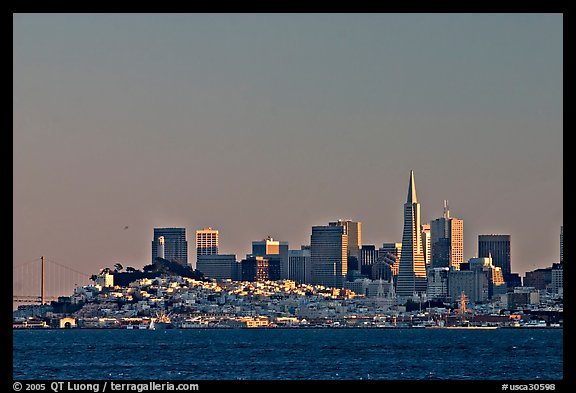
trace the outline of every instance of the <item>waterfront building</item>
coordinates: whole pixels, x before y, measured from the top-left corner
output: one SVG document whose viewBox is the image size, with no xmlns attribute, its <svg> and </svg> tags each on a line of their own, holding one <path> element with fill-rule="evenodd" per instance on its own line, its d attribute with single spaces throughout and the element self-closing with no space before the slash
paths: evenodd
<svg viewBox="0 0 576 393">
<path fill-rule="evenodd" d="M 450 212 L 448 206 L 448 202 L 444 199 L 444 210 L 443 217 L 431 221 L 430 226 L 431 250 L 431 267 L 447 267 L 459 270 L 459 266 L 463 261 L 463 220 L 450 216 Z"/>
<path fill-rule="evenodd" d="M 504 234 L 487 234 L 487 235 L 478 235 L 478 257 L 486 257 L 491 256 L 494 265 L 501 268 L 506 282 L 510 281 L 507 276 L 511 274 L 511 259 L 510 246 L 511 236 Z"/>
<path fill-rule="evenodd" d="M 530 287 L 515 287 L 513 292 L 509 292 L 500 296 L 500 299 L 503 307 L 509 309 L 516 309 L 522 306 L 532 305 L 536 305 L 540 303 L 540 292 L 536 288 Z"/>
<path fill-rule="evenodd" d="M 449 270 L 448 275 L 448 294 L 452 303 L 456 303 L 460 297 L 462 292 L 466 295 L 470 302 L 474 303 L 488 300 L 488 281 L 485 275 L 476 270 L 468 270 L 468 263 L 463 263 L 460 270 Z"/>
<path fill-rule="evenodd" d="M 278 264 L 280 268 L 279 279 L 289 279 L 288 254 L 288 250 L 289 246 L 288 242 L 280 241 L 273 239 L 270 235 L 268 237 L 260 241 L 252 241 L 252 255 L 264 257 L 265 259 L 277 261 Z"/>
<path fill-rule="evenodd" d="M 310 283 L 310 271 L 311 273 L 310 264 L 311 256 L 310 249 L 302 249 L 298 250 L 288 250 L 288 269 L 287 278 L 294 281 L 298 283 Z"/>
<path fill-rule="evenodd" d="M 347 243 L 348 239 L 348 235 L 344 233 L 344 226 L 328 226 L 313 226 L 311 237 L 311 277 L 312 283 L 329 287 L 339 288 L 343 288 L 343 284 L 347 275 L 347 262 L 348 248 Z"/>
<path fill-rule="evenodd" d="M 426 292 L 426 269 L 422 247 L 420 216 L 420 205 L 417 200 L 416 190 L 413 171 L 411 171 L 410 176 L 407 200 L 404 206 L 404 227 L 400 260 L 398 270 L 398 278 L 396 284 L 396 292 L 398 296 L 407 297 L 415 294 L 421 294 Z"/>
<path fill-rule="evenodd" d="M 154 264 L 157 257 L 161 257 L 159 253 L 163 251 L 164 259 L 184 265 L 188 265 L 188 246 L 186 238 L 186 232 L 185 228 L 153 228 L 152 255 L 152 263 Z M 163 247 L 160 247 L 160 237 L 163 237 Z"/>
<path fill-rule="evenodd" d="M 228 279 L 234 279 L 236 275 L 235 270 L 237 264 L 236 259 L 236 255 L 232 254 L 217 254 L 209 255 L 197 255 L 197 264 L 196 269 L 203 273 L 204 277 L 221 280 Z"/>
</svg>

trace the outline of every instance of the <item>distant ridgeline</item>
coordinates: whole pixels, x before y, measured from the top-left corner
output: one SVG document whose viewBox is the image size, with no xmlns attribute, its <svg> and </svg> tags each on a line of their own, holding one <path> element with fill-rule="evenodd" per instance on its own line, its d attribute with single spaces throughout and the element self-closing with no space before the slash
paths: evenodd
<svg viewBox="0 0 576 393">
<path fill-rule="evenodd" d="M 159 277 L 162 275 L 178 276 L 185 277 L 201 281 L 205 281 L 204 275 L 200 271 L 194 270 L 188 265 L 185 266 L 176 262 L 158 257 L 154 260 L 154 264 L 144 266 L 143 271 L 136 270 L 127 272 L 113 272 L 114 278 L 114 284 L 123 287 L 127 286 L 132 282 L 137 280 L 146 278 L 151 279 Z"/>
</svg>

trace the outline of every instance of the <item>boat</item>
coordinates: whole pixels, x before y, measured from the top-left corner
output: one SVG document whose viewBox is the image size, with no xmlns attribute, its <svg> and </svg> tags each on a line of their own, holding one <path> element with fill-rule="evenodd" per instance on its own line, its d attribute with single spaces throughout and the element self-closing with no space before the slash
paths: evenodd
<svg viewBox="0 0 576 393">
<path fill-rule="evenodd" d="M 156 318 L 152 318 L 151 320 L 149 329 L 154 330 L 161 330 L 168 329 L 173 327 L 173 325 L 171 321 L 170 315 L 162 312 L 156 314 Z"/>
</svg>

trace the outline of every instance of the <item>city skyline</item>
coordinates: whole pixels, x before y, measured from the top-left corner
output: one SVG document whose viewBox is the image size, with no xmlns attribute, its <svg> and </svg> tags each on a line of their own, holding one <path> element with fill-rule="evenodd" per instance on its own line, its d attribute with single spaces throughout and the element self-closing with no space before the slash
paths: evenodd
<svg viewBox="0 0 576 393">
<path fill-rule="evenodd" d="M 289 242 L 291 250 L 309 243 L 311 227 L 344 218 L 362 222 L 363 244 L 401 243 L 406 174 L 412 169 L 417 177 L 422 224 L 442 216 L 442 200 L 450 200 L 453 214 L 464 221 L 464 261 L 477 256 L 478 234 L 511 234 L 512 271 L 521 273 L 559 261 L 562 218 L 562 14 L 459 14 L 177 15 L 15 14 L 13 36 L 13 265 L 45 255 L 89 273 L 117 263 L 140 268 L 150 262 L 150 235 L 155 227 L 186 228 L 190 238 L 196 229 L 211 227 L 220 230 L 219 253 L 242 257 L 250 252 L 251 242 L 269 236 Z"/>
</svg>

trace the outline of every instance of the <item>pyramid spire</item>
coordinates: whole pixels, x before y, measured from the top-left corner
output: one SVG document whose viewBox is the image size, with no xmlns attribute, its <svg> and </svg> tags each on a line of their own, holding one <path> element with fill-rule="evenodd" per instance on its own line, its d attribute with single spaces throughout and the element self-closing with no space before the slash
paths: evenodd
<svg viewBox="0 0 576 393">
<path fill-rule="evenodd" d="M 417 203 L 416 190 L 413 171 L 411 169 L 410 174 L 410 178 L 408 194 L 407 199 L 407 203 Z"/>
</svg>

